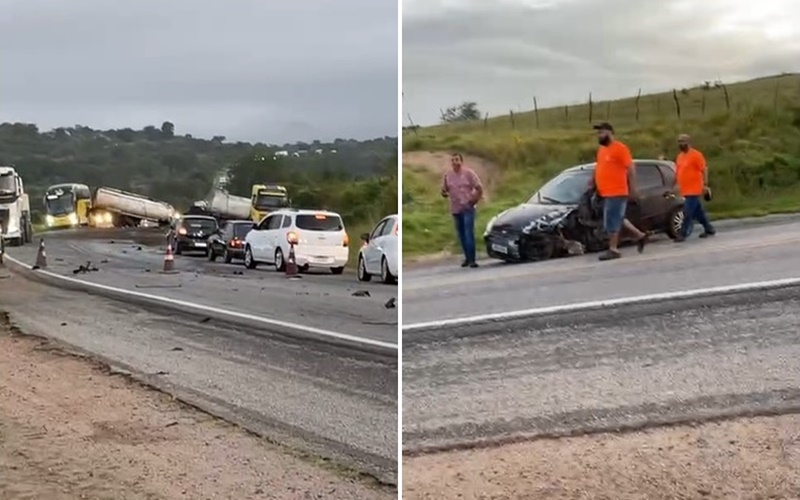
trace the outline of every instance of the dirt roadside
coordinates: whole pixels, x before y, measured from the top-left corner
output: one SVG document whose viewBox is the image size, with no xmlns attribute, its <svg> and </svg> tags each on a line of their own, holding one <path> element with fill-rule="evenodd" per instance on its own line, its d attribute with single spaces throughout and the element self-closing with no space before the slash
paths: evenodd
<svg viewBox="0 0 800 500">
<path fill-rule="evenodd" d="M 140 499 L 396 499 L 396 492 L 376 486 L 300 457 L 235 427 L 173 400 L 167 395 L 148 389 L 89 360 L 67 354 L 57 345 L 45 340 L 15 334 L 0 320 L 0 496 L 3 500 Z"/>
<path fill-rule="evenodd" d="M 800 492 L 800 415 L 786 415 L 662 429 L 618 435 L 601 435 L 529 442 L 498 448 L 405 458 L 403 469 L 403 498 L 407 500 L 432 499 L 535 499 L 539 500 L 594 499 L 601 500 L 720 499 L 799 499 Z"/>
</svg>

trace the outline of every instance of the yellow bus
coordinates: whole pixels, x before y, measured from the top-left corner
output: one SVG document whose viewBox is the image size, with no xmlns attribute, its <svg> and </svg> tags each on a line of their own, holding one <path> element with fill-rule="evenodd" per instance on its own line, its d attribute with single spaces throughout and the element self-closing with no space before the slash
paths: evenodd
<svg viewBox="0 0 800 500">
<path fill-rule="evenodd" d="M 46 191 L 44 198 L 45 220 L 47 227 L 53 229 L 71 227 L 84 226 L 89 224 L 89 218 L 92 202 L 91 189 L 86 185 L 69 183 L 50 186 Z"/>
</svg>

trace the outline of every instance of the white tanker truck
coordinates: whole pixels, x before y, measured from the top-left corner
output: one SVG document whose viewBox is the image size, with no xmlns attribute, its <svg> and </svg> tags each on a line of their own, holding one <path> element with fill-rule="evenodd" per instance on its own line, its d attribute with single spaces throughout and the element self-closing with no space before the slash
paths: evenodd
<svg viewBox="0 0 800 500">
<path fill-rule="evenodd" d="M 100 187 L 95 190 L 92 199 L 92 207 L 90 219 L 90 224 L 96 227 L 137 227 L 144 221 L 154 222 L 160 225 L 170 225 L 177 215 L 175 210 L 170 204 L 154 200 L 145 196 L 120 190 L 114 188 Z"/>
</svg>

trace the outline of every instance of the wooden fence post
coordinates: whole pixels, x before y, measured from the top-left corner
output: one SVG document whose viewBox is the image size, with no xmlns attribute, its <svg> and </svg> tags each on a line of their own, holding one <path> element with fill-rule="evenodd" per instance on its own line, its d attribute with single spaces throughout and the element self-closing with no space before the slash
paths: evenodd
<svg viewBox="0 0 800 500">
<path fill-rule="evenodd" d="M 589 108 L 588 119 L 589 117 L 589 122 L 592 123 L 593 121 L 593 107 L 592 94 L 590 91 L 589 96 L 589 100 L 588 104 Z"/>
<path fill-rule="evenodd" d="M 636 122 L 639 122 L 640 116 L 640 104 L 641 92 L 641 88 L 639 88 L 635 102 L 635 118 Z"/>
<path fill-rule="evenodd" d="M 536 96 L 533 97 L 536 126 L 537 130 L 540 126 L 539 115 L 538 105 Z"/>
<path fill-rule="evenodd" d="M 681 109 L 679 100 L 676 89 L 673 89 L 673 98 L 675 102 L 676 107 L 676 111 L 678 119 L 680 120 L 681 116 Z"/>
</svg>

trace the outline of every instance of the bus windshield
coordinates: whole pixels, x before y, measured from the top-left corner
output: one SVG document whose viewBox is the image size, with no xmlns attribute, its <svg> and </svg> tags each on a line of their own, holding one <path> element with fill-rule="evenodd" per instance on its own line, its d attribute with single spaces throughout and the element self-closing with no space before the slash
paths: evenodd
<svg viewBox="0 0 800 500">
<path fill-rule="evenodd" d="M 76 211 L 74 195 L 71 193 L 65 193 L 61 195 L 46 195 L 45 200 L 45 206 L 48 214 L 53 215 L 64 215 Z"/>
<path fill-rule="evenodd" d="M 255 205 L 255 209 L 262 210 L 266 209 L 271 210 L 285 208 L 289 205 L 287 196 L 280 194 L 276 194 L 260 193 L 256 196 Z"/>
</svg>

